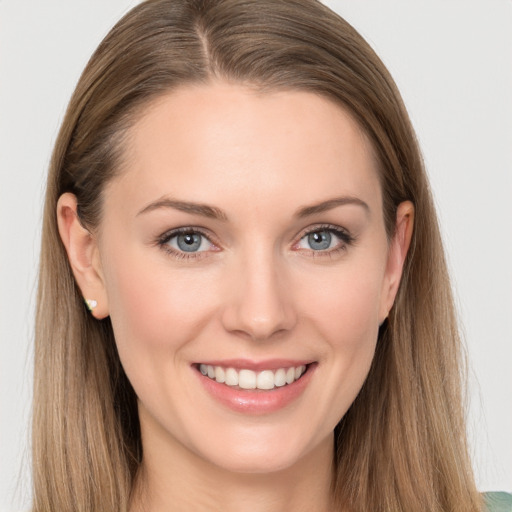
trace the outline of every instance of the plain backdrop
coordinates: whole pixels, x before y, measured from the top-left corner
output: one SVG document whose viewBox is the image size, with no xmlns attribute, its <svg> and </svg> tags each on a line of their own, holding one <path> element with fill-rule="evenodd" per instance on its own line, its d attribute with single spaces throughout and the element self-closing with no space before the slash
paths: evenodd
<svg viewBox="0 0 512 512">
<path fill-rule="evenodd" d="M 478 485 L 481 490 L 512 490 L 512 2 L 508 0 L 371 0 L 332 0 L 327 3 L 348 20 L 367 38 L 392 72 L 406 102 L 422 146 L 438 208 L 471 367 L 470 382 L 469 435 Z M 33 315 L 44 180 L 52 146 L 68 99 L 89 56 L 113 23 L 137 1 L 123 0 L 0 0 L 0 511 L 26 510 L 30 500 L 29 429 L 32 371 Z"/>
</svg>

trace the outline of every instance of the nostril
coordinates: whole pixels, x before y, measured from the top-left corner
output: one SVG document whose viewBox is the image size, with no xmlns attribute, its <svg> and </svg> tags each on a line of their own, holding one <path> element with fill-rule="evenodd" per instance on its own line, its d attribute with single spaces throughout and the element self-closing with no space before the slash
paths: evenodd
<svg viewBox="0 0 512 512">
<path fill-rule="evenodd" d="M 250 306 L 246 304 L 236 304 L 229 307 L 224 313 L 222 320 L 225 329 L 231 333 L 255 341 L 264 341 L 270 339 L 275 339 L 283 336 L 292 330 L 296 323 L 296 317 L 292 311 L 286 311 L 286 307 L 279 307 L 273 310 L 267 307 L 266 314 L 256 314 L 256 312 L 250 310 Z"/>
<path fill-rule="evenodd" d="M 246 251 L 239 259 L 240 265 L 239 269 L 231 269 L 233 277 L 236 273 L 236 278 L 226 286 L 226 294 L 223 298 L 222 322 L 225 329 L 231 333 L 255 341 L 262 341 L 281 336 L 292 329 L 296 323 L 297 317 L 293 305 L 294 298 L 289 292 L 291 287 L 283 280 L 286 273 L 279 268 L 279 263 L 270 256 L 274 252 L 260 248 L 256 251 Z"/>
</svg>

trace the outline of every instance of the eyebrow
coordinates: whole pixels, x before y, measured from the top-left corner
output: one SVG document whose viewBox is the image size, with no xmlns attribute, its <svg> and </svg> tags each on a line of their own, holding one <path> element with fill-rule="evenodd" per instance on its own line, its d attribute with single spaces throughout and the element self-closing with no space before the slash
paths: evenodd
<svg viewBox="0 0 512 512">
<path fill-rule="evenodd" d="M 165 197 L 151 203 L 138 212 L 137 216 L 162 208 L 169 208 L 218 220 L 227 221 L 228 217 L 221 209 L 206 204 L 177 200 Z M 370 209 L 367 203 L 358 198 L 348 196 L 334 198 L 301 208 L 295 213 L 295 217 L 302 218 L 327 211 L 340 206 L 349 205 L 354 205 L 362 207 L 369 213 Z"/>
<path fill-rule="evenodd" d="M 181 201 L 170 198 L 163 198 L 151 203 L 138 212 L 137 216 L 162 208 L 171 208 L 188 213 L 194 214 L 218 220 L 226 221 L 227 217 L 225 213 L 218 208 L 205 204 L 185 201 Z"/>
<path fill-rule="evenodd" d="M 354 205 L 362 207 L 368 213 L 371 211 L 367 203 L 359 198 L 348 196 L 347 196 L 333 198 L 313 205 L 303 207 L 298 210 L 295 215 L 296 217 L 301 218 L 324 212 L 340 206 L 349 205 Z"/>
</svg>

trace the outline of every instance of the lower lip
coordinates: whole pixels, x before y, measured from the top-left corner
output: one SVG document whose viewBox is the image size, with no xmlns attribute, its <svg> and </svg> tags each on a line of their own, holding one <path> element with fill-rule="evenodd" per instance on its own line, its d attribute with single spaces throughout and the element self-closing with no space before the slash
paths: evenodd
<svg viewBox="0 0 512 512">
<path fill-rule="evenodd" d="M 270 390 L 243 390 L 222 384 L 201 374 L 198 370 L 194 370 L 207 392 L 215 399 L 223 405 L 237 412 L 248 414 L 258 415 L 272 413 L 284 408 L 300 397 L 308 385 L 316 368 L 316 364 L 311 364 L 307 366 L 307 371 L 297 380 L 290 384 Z"/>
</svg>

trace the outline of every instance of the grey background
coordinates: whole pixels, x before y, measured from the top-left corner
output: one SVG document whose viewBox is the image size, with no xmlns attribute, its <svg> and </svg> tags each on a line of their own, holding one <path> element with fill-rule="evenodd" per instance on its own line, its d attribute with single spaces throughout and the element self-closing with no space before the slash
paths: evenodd
<svg viewBox="0 0 512 512">
<path fill-rule="evenodd" d="M 386 0 L 332 0 L 327 3 L 348 20 L 369 40 L 392 72 L 405 99 L 423 149 L 437 203 L 472 370 L 469 389 L 470 405 L 468 426 L 477 481 L 481 490 L 512 490 L 512 202 L 512 2 L 508 0 Z M 31 391 L 33 314 L 44 179 L 53 142 L 69 96 L 88 57 L 114 22 L 136 2 L 127 0 L 1 0 L 0 5 L 0 511 L 26 510 L 30 497 L 29 454 L 29 424 Z"/>
</svg>

